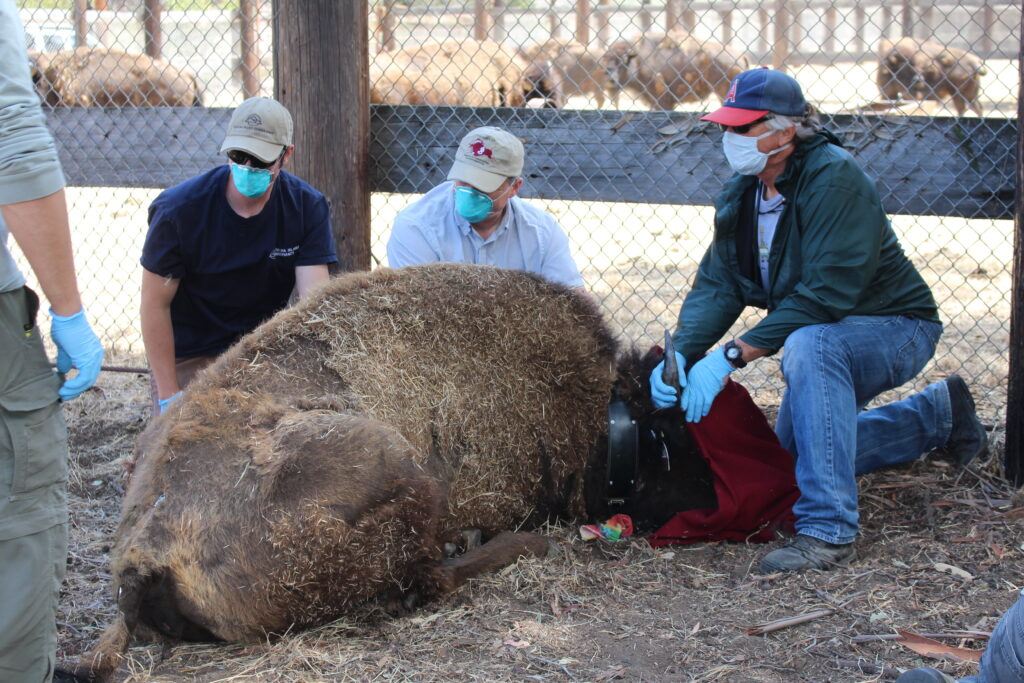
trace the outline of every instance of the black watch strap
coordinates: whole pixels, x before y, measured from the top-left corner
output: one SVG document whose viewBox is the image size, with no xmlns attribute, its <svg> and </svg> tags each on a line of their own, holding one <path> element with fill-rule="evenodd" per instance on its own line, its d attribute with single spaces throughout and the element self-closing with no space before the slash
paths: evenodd
<svg viewBox="0 0 1024 683">
<path fill-rule="evenodd" d="M 729 340 L 724 346 L 724 354 L 726 358 L 735 369 L 743 369 L 747 364 L 743 359 L 742 355 L 743 353 L 741 348 L 736 344 L 734 340 Z"/>
</svg>

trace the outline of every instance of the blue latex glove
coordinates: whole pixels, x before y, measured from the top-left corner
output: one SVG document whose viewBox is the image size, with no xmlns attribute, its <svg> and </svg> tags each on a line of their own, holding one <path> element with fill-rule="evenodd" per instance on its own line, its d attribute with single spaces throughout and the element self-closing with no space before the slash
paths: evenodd
<svg viewBox="0 0 1024 683">
<path fill-rule="evenodd" d="M 676 389 L 664 383 L 662 379 L 664 360 L 655 367 L 650 376 L 651 394 L 652 401 L 657 408 L 669 408 L 678 404 L 680 399 Z M 679 352 L 674 352 L 679 371 L 680 390 L 686 386 L 687 380 L 685 371 L 686 362 Z"/>
<path fill-rule="evenodd" d="M 104 350 L 98 338 L 88 323 L 83 309 L 71 316 L 61 316 L 54 313 L 51 308 L 51 337 L 57 349 L 56 369 L 62 374 L 68 373 L 73 367 L 79 371 L 74 378 L 67 379 L 59 390 L 59 396 L 64 401 L 69 401 L 90 388 L 97 380 L 104 356 Z"/>
<path fill-rule="evenodd" d="M 688 375 L 688 385 L 682 397 L 682 405 L 687 422 L 696 423 L 708 414 L 715 398 L 722 389 L 726 379 L 734 368 L 725 357 L 723 348 L 720 347 L 707 355 L 693 366 Z"/>
<path fill-rule="evenodd" d="M 182 396 L 182 391 L 178 391 L 165 399 L 160 399 L 158 402 L 159 410 L 159 414 L 163 414 L 170 406 Z"/>
</svg>

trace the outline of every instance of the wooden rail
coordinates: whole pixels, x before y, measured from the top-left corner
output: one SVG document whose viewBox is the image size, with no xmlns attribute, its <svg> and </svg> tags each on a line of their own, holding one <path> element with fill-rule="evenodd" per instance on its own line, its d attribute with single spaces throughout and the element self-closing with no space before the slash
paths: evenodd
<svg viewBox="0 0 1024 683">
<path fill-rule="evenodd" d="M 721 21 L 714 31 L 720 41 L 749 52 L 756 62 L 772 63 L 782 49 L 791 63 L 828 64 L 838 61 L 855 61 L 874 57 L 875 40 L 865 38 L 869 25 L 880 26 L 885 36 L 913 35 L 919 38 L 929 38 L 940 24 L 947 23 L 952 10 L 967 10 L 980 31 L 978 43 L 953 45 L 968 49 L 984 58 L 1016 58 L 1016 40 L 993 40 L 994 32 L 1000 27 L 999 12 L 1014 9 L 1014 4 L 1005 0 L 977 0 L 967 3 L 950 0 L 901 0 L 898 4 L 881 0 L 720 0 L 664 0 L 656 6 L 643 0 L 635 2 L 575 0 L 571 14 L 557 11 L 550 5 L 527 9 L 510 9 L 503 0 L 475 0 L 473 6 L 462 11 L 443 7 L 395 7 L 391 0 L 378 0 L 377 34 L 387 31 L 392 36 L 396 23 L 405 20 L 421 23 L 446 17 L 472 22 L 472 36 L 502 40 L 522 18 L 536 16 L 538 26 L 546 26 L 546 36 L 531 35 L 531 40 L 541 42 L 548 37 L 559 38 L 563 26 L 575 26 L 574 38 L 582 44 L 603 47 L 618 37 L 612 26 L 612 16 L 627 15 L 629 25 L 636 27 L 630 34 L 648 30 L 661 31 L 671 28 L 693 31 L 701 17 L 707 25 L 707 17 L 717 15 Z M 738 12 L 756 18 L 760 45 L 737 44 Z M 788 29 L 783 39 L 789 45 L 777 50 L 766 44 L 765 37 L 778 34 L 780 22 Z M 823 22 L 825 34 L 823 39 L 812 40 L 801 28 Z M 837 38 L 837 32 L 849 24 L 854 26 L 853 38 L 845 44 Z M 381 35 L 377 42 L 380 48 L 389 43 Z M 500 28 L 494 21 L 501 16 Z M 658 14 L 664 21 L 653 21 Z"/>
<path fill-rule="evenodd" d="M 722 152 L 718 129 L 698 122 L 695 114 L 597 111 L 450 108 L 372 106 L 370 118 L 370 190 L 376 192 L 421 193 L 445 179 L 457 141 L 467 130 L 480 125 L 502 125 L 523 139 L 527 149 L 525 194 L 535 197 L 570 200 L 709 205 L 729 173 Z M 889 213 L 1008 219 L 1013 217 L 1017 121 L 998 119 L 856 116 L 836 116 L 828 127 L 842 138 L 868 174 L 875 179 L 885 207 Z M 224 161 L 218 152 L 231 111 L 227 109 L 157 108 L 149 109 L 55 109 L 48 114 L 70 185 L 167 187 Z"/>
</svg>

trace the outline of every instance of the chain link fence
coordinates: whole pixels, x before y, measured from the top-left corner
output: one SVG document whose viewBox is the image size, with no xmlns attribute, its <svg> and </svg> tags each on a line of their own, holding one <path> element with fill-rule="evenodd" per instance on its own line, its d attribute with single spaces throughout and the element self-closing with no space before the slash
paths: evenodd
<svg viewBox="0 0 1024 683">
<path fill-rule="evenodd" d="M 555 133 L 524 135 L 528 153 L 524 195 L 554 215 L 567 233 L 585 280 L 624 339 L 643 345 L 659 342 L 664 327 L 671 327 L 712 233 L 712 200 L 727 173 L 720 152 L 687 161 L 693 181 L 684 191 L 672 192 L 693 131 L 692 119 L 667 112 L 701 112 L 717 106 L 734 73 L 761 63 L 784 68 L 802 84 L 806 97 L 877 178 L 893 160 L 889 138 L 906 136 L 902 121 L 916 121 L 912 136 L 936 146 L 909 155 L 900 174 L 935 179 L 930 192 L 917 193 L 886 175 L 878 180 L 902 244 L 935 292 L 947 327 L 935 359 L 917 385 L 955 371 L 972 379 L 986 415 L 1002 422 L 1007 370 L 1013 225 L 1009 217 L 1014 197 L 1001 187 L 962 187 L 948 179 L 960 176 L 961 157 L 952 154 L 960 121 L 986 119 L 985 162 L 1013 158 L 1021 16 L 1020 3 L 862 0 L 689 1 L 585 0 L 470 0 L 393 2 L 370 2 L 371 99 L 378 104 L 420 104 L 417 145 L 394 157 L 379 131 L 393 125 L 411 126 L 407 109 L 380 106 L 375 116 L 374 165 L 396 180 L 394 188 L 444 179 L 445 157 L 477 119 L 454 115 L 437 124 L 437 106 L 481 106 L 480 120 L 498 118 L 511 129 L 527 125 L 531 107 L 561 107 L 563 126 Z M 41 96 L 56 109 L 160 106 L 150 125 L 169 122 L 188 137 L 197 158 L 215 160 L 220 141 L 214 132 L 190 126 L 196 106 L 227 109 L 251 94 L 273 95 L 270 0 L 21 0 L 20 6 Z M 69 193 L 78 267 L 87 305 L 108 346 L 130 355 L 143 352 L 138 325 L 139 257 L 146 230 L 146 209 L 162 185 L 152 178 L 110 187 L 118 167 L 142 162 L 164 169 L 171 183 L 176 169 L 155 143 L 140 145 L 137 158 L 119 157 L 107 147 L 116 125 L 96 126 L 92 113 L 54 120 L 68 128 L 59 137 L 97 146 L 93 165 L 72 171 L 83 179 Z M 654 117 L 653 163 L 624 171 L 618 150 L 594 126 L 631 117 Z M 374 265 L 386 264 L 384 250 L 394 217 L 415 194 L 377 192 L 372 197 Z M 781 384 L 776 360 L 756 362 L 739 375 L 765 406 L 776 402 Z M 437 167 L 424 176 L 422 158 L 433 154 Z M 583 146 L 593 151 L 584 162 L 569 152 Z M 746 328 L 761 314 L 751 311 L 735 328 Z M 985 206 L 957 199 L 981 194 Z"/>
</svg>

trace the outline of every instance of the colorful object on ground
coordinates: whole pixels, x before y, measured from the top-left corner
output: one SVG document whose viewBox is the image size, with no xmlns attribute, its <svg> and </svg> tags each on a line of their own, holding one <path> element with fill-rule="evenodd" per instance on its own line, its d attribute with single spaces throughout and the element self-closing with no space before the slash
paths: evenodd
<svg viewBox="0 0 1024 683">
<path fill-rule="evenodd" d="M 625 540 L 633 535 L 633 524 L 631 518 L 625 514 L 616 514 L 603 523 L 580 526 L 580 537 L 585 541 L 600 539 L 611 541 Z"/>
</svg>

